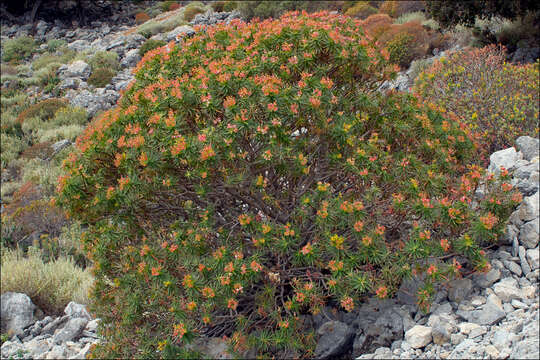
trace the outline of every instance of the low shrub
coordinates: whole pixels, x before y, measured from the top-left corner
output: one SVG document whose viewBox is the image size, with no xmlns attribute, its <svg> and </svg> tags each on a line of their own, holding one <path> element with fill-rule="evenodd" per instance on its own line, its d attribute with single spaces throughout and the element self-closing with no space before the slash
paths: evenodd
<svg viewBox="0 0 540 360">
<path fill-rule="evenodd" d="M 51 204 L 48 200 L 43 198 L 42 191 L 34 183 L 27 182 L 12 195 L 12 201 L 5 207 L 5 211 L 2 214 L 2 225 L 13 228 L 10 234 L 10 243 L 25 249 L 31 244 L 32 237 L 37 237 L 42 234 L 47 234 L 54 237 L 59 236 L 62 228 L 67 224 L 67 219 L 64 212 L 59 208 Z"/>
<path fill-rule="evenodd" d="M 36 49 L 36 44 L 33 38 L 28 36 L 24 36 L 16 38 L 5 40 L 2 45 L 3 47 L 3 53 L 2 60 L 6 62 L 17 62 L 22 60 L 31 56 Z"/>
<path fill-rule="evenodd" d="M 408 13 L 424 11 L 425 9 L 425 5 L 423 1 L 407 0 L 402 0 L 398 1 L 383 1 L 379 7 L 379 11 L 388 15 L 394 18 L 398 18 L 403 15 Z"/>
<path fill-rule="evenodd" d="M 230 12 L 237 9 L 238 7 L 238 1 L 228 0 L 226 0 L 224 5 L 223 7 L 223 11 L 228 12 Z"/>
<path fill-rule="evenodd" d="M 117 53 L 112 51 L 98 51 L 88 60 L 88 64 L 91 66 L 92 70 L 100 69 L 101 68 L 105 68 L 111 70 L 119 70 L 119 58 Z"/>
<path fill-rule="evenodd" d="M 58 178 L 61 174 L 60 159 L 65 153 L 63 154 L 57 154 L 53 160 L 46 162 L 36 158 L 36 159 L 22 162 L 21 176 L 20 176 L 22 183 L 32 183 L 39 187 L 40 193 L 44 199 L 56 194 L 55 193 L 56 183 Z"/>
<path fill-rule="evenodd" d="M 72 141 L 83 132 L 84 126 L 72 124 L 74 125 L 64 125 L 53 128 L 47 129 L 37 129 L 35 137 L 41 142 L 55 142 L 66 139 Z"/>
<path fill-rule="evenodd" d="M 5 134 L 3 131 L 0 135 L 1 148 L 0 155 L 0 165 L 2 169 L 6 167 L 11 161 L 17 158 L 26 145 L 19 137 Z"/>
<path fill-rule="evenodd" d="M 393 20 L 386 14 L 376 14 L 368 17 L 362 23 L 362 27 L 366 33 L 368 35 L 376 39 L 385 31 L 389 29 L 393 22 Z"/>
<path fill-rule="evenodd" d="M 49 66 L 52 64 L 58 64 L 58 67 L 59 66 L 64 63 L 61 58 L 62 57 L 50 54 L 44 54 L 32 62 L 32 68 L 35 72 L 36 71 L 40 70 Z"/>
<path fill-rule="evenodd" d="M 90 76 L 87 81 L 88 84 L 99 88 L 104 87 L 110 83 L 112 79 L 116 74 L 117 73 L 109 68 L 98 68 L 94 70 Z"/>
<path fill-rule="evenodd" d="M 31 247 L 25 256 L 20 250 L 3 249 L 1 256 L 1 286 L 2 292 L 18 292 L 27 294 L 35 304 L 47 314 L 54 315 L 61 315 L 64 309 L 71 300 L 83 304 L 88 304 L 88 293 L 93 283 L 93 278 L 89 270 L 84 270 L 76 266 L 72 258 L 62 258 L 46 263 L 42 260 L 41 252 L 35 248 Z"/>
<path fill-rule="evenodd" d="M 163 12 L 172 11 L 177 9 L 181 6 L 176 1 L 172 0 L 170 0 L 162 2 L 161 7 Z"/>
<path fill-rule="evenodd" d="M 140 13 L 135 14 L 135 22 L 140 25 L 150 20 L 150 16 L 144 12 L 140 12 Z"/>
<path fill-rule="evenodd" d="M 396 76 L 395 67 L 387 63 L 388 53 L 363 35 L 360 20 L 326 12 L 307 14 L 293 12 L 275 20 L 219 24 L 169 46 L 147 53 L 136 69 L 136 82 L 123 96 L 118 106 L 93 122 L 77 140 L 77 149 L 64 162 L 66 174 L 59 179 L 57 203 L 88 227 L 83 244 L 94 265 L 96 280 L 93 309 L 103 322 L 102 335 L 106 338 L 91 355 L 98 358 L 192 358 L 186 346 L 198 337 L 225 337 L 238 357 L 250 348 L 259 357 L 282 357 L 294 350 L 306 357 L 313 356 L 314 334 L 304 332 L 300 316 L 319 313 L 326 306 L 352 311 L 365 295 L 376 294 L 383 299 L 394 294 L 403 278 L 413 273 L 426 274 L 426 286 L 418 292 L 420 306 L 427 306 L 435 283 L 460 273 L 454 254 L 462 255 L 472 269 L 486 269 L 487 263 L 479 246 L 496 241 L 504 232 L 506 219 L 518 200 L 507 187 L 491 181 L 498 202 L 486 198 L 473 211 L 469 205 L 483 170 L 466 166 L 476 154 L 468 129 L 457 122 L 449 122 L 433 107 L 420 105 L 412 95 L 395 92 L 379 93 L 380 82 Z"/>
<path fill-rule="evenodd" d="M 150 51 L 163 46 L 167 44 L 165 41 L 161 40 L 148 39 L 143 43 L 139 49 L 139 53 L 142 58 L 145 54 Z"/>
<path fill-rule="evenodd" d="M 408 67 L 413 60 L 421 58 L 428 54 L 430 46 L 428 33 L 419 22 L 409 22 L 401 25 L 397 24 L 392 25 L 378 37 L 378 40 L 387 47 L 390 54 L 390 61 L 404 68 Z"/>
<path fill-rule="evenodd" d="M 413 89 L 425 100 L 443 108 L 445 112 L 454 114 L 457 119 L 472 126 L 480 137 L 487 155 L 493 152 L 513 145 L 516 138 L 521 135 L 538 136 L 539 100 L 538 85 L 539 67 L 538 63 L 521 66 L 506 64 L 505 59 L 505 52 L 504 48 L 491 45 L 481 49 L 472 49 L 453 53 L 435 62 L 432 67 L 420 75 Z"/>
<path fill-rule="evenodd" d="M 54 118 L 50 121 L 51 127 L 63 126 L 74 125 L 85 125 L 88 120 L 88 114 L 84 108 L 70 106 L 66 106 L 56 111 Z"/>
<path fill-rule="evenodd" d="M 51 52 L 49 53 L 54 53 L 67 45 L 67 42 L 65 40 L 59 39 L 52 39 L 47 42 L 47 51 Z"/>
<path fill-rule="evenodd" d="M 210 4 L 210 5 L 214 12 L 223 12 L 226 1 L 222 0 L 218 1 L 212 1 Z"/>
<path fill-rule="evenodd" d="M 370 6 L 368 2 L 364 1 L 359 1 L 359 2 L 350 8 L 345 12 L 346 15 L 356 17 L 362 19 L 364 19 L 371 15 L 375 14 L 379 13 L 378 12 L 377 8 Z"/>
<path fill-rule="evenodd" d="M 25 110 L 21 112 L 17 118 L 18 123 L 24 123 L 25 120 L 33 117 L 37 117 L 42 121 L 47 121 L 54 117 L 55 113 L 60 109 L 68 106 L 67 101 L 63 99 L 51 98 L 39 102 L 30 106 Z"/>
<path fill-rule="evenodd" d="M 50 158 L 54 151 L 51 146 L 53 144 L 50 142 L 46 142 L 42 143 L 37 143 L 27 148 L 22 152 L 21 157 L 27 159 L 33 159 L 38 158 L 44 160 Z"/>
<path fill-rule="evenodd" d="M 187 23 L 188 22 L 192 21 L 194 17 L 198 14 L 205 13 L 205 11 L 204 7 L 196 5 L 197 4 L 191 3 L 185 7 L 184 12 L 184 19 Z"/>
</svg>

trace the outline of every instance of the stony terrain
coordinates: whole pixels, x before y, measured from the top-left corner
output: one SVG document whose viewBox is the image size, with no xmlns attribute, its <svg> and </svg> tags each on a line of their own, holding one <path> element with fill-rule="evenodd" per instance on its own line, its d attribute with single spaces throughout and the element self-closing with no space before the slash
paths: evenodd
<svg viewBox="0 0 540 360">
<path fill-rule="evenodd" d="M 319 335 L 316 357 L 324 358 L 343 356 L 365 359 L 410 358 L 437 358 L 448 359 L 471 358 L 540 358 L 537 345 L 539 340 L 539 305 L 538 280 L 540 272 L 539 255 L 539 140 L 523 136 L 517 140 L 518 149 L 510 148 L 492 154 L 489 170 L 497 174 L 501 165 L 513 173 L 513 184 L 523 193 L 524 201 L 511 216 L 503 246 L 489 250 L 492 268 L 488 273 L 474 275 L 453 281 L 440 290 L 428 314 L 419 311 L 411 294 L 418 286 L 420 279 L 414 279 L 404 284 L 395 300 L 372 299 L 358 310 L 351 313 L 329 312 L 306 319 Z M 126 25 L 116 25 L 95 21 L 89 26 L 73 30 L 63 27 L 61 23 L 47 23 L 41 20 L 37 26 L 37 37 L 43 40 L 63 38 L 68 42 L 68 47 L 77 51 L 114 51 L 119 55 L 121 70 L 105 88 L 95 88 L 87 83 L 91 68 L 83 61 L 77 61 L 58 70 L 60 89 L 66 90 L 65 97 L 72 105 L 82 107 L 92 116 L 115 105 L 123 89 L 133 80 L 132 71 L 140 59 L 138 49 L 146 39 Z M 84 358 L 93 343 L 99 341 L 96 332 L 99 319 L 92 319 L 83 305 L 71 303 L 66 307 L 64 316 L 53 318 L 42 314 L 25 294 L 5 293 L 2 297 L 2 333 L 9 329 L 15 333 L 1 347 L 2 358 Z M 189 25 L 210 25 L 220 21 L 229 21 L 240 16 L 238 12 L 224 13 L 207 12 L 196 16 Z M 194 32 L 193 26 L 183 25 L 167 33 L 155 35 L 155 39 L 170 41 L 180 36 L 188 36 Z M 204 348 L 209 357 L 228 356 L 220 339 L 209 339 L 209 345 Z M 14 25 L 3 29 L 2 34 L 10 38 L 26 34 L 31 30 L 29 26 Z M 406 91 L 411 84 L 405 71 L 395 82 L 386 86 Z M 56 149 L 70 145 L 70 141 L 64 140 L 53 145 Z M 480 188 L 476 196 L 485 196 Z M 38 95 L 43 99 L 51 95 Z"/>
</svg>

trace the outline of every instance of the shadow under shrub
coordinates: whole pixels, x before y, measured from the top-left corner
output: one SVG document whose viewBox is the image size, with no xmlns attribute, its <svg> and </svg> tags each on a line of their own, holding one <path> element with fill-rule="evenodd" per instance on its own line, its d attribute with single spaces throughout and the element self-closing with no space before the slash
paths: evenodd
<svg viewBox="0 0 540 360">
<path fill-rule="evenodd" d="M 381 82 L 395 75 L 395 67 L 387 64 L 388 53 L 363 36 L 359 20 L 323 12 L 306 15 L 291 12 L 279 19 L 245 24 L 238 20 L 208 28 L 188 39 L 147 53 L 137 67 L 136 82 L 125 92 L 119 106 L 95 120 L 77 140 L 77 150 L 65 162 L 66 174 L 59 179 L 57 203 L 89 227 L 83 241 L 96 275 L 93 310 L 104 321 L 103 334 L 108 340 L 94 350 L 92 357 L 176 358 L 193 356 L 185 346 L 197 337 L 226 337 L 233 351 L 240 356 L 250 349 L 262 356 L 286 357 L 294 352 L 309 357 L 313 355 L 315 335 L 304 329 L 299 315 L 319 313 L 325 305 L 351 310 L 367 295 L 390 296 L 398 289 L 401 279 L 413 272 L 428 272 L 426 285 L 418 295 L 420 304 L 426 307 L 433 290 L 432 283 L 458 272 L 459 265 L 443 258 L 453 252 L 466 256 L 475 269 L 487 268 L 479 245 L 496 240 L 502 234 L 509 209 L 515 203 L 508 188 L 498 189 L 499 203 L 483 202 L 473 211 L 468 207 L 482 170 L 464 165 L 476 154 L 466 127 L 446 121 L 435 109 L 420 106 L 410 94 L 377 92 Z"/>
<path fill-rule="evenodd" d="M 524 65 L 513 65 L 505 62 L 506 56 L 504 48 L 493 45 L 479 49 L 471 49 L 453 53 L 433 63 L 431 67 L 418 77 L 414 89 L 425 101 L 435 104 L 461 121 L 468 124 L 479 137 L 486 156 L 498 150 L 513 146 L 516 138 L 522 135 L 538 137 L 539 131 L 539 63 Z"/>
</svg>

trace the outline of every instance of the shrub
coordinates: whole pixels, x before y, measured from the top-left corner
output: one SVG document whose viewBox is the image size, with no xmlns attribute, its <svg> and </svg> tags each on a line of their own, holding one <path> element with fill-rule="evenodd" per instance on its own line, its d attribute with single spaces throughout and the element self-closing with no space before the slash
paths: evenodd
<svg viewBox="0 0 540 360">
<path fill-rule="evenodd" d="M 352 7 L 348 9 L 345 13 L 346 15 L 351 16 L 357 17 L 361 19 L 367 18 L 368 16 L 379 13 L 377 9 L 371 6 L 370 6 L 368 2 L 360 1 Z"/>
<path fill-rule="evenodd" d="M 512 146 L 516 137 L 523 135 L 538 136 L 539 97 L 538 92 L 538 78 L 539 74 L 538 63 L 521 66 L 506 64 L 504 48 L 492 45 L 481 49 L 473 49 L 454 53 L 435 62 L 431 68 L 420 75 L 414 89 L 422 98 L 443 108 L 446 112 L 454 114 L 459 120 L 471 125 L 481 138 L 487 155 L 494 151 Z"/>
<path fill-rule="evenodd" d="M 194 17 L 198 14 L 204 13 L 205 11 L 206 10 L 202 7 L 192 3 L 191 3 L 185 7 L 184 12 L 184 20 L 188 22 L 192 21 Z"/>
<path fill-rule="evenodd" d="M 402 25 L 396 24 L 392 25 L 377 38 L 382 44 L 386 45 L 390 54 L 390 62 L 398 64 L 402 67 L 408 67 L 411 62 L 426 55 L 430 47 L 428 34 L 419 22 L 410 22 Z"/>
<path fill-rule="evenodd" d="M 423 1 L 416 1 L 384 1 L 379 7 L 379 11 L 388 15 L 394 18 L 398 18 L 405 14 L 415 12 L 420 12 L 425 10 L 425 5 L 424 7 Z"/>
<path fill-rule="evenodd" d="M 99 68 L 95 70 L 94 70 L 90 76 L 87 81 L 89 85 L 92 85 L 96 87 L 104 87 L 109 84 L 116 73 L 112 70 L 108 68 Z"/>
<path fill-rule="evenodd" d="M 32 105 L 25 110 L 21 112 L 17 118 L 18 123 L 24 123 L 25 120 L 34 117 L 38 117 L 42 121 L 47 121 L 54 117 L 55 113 L 60 109 L 67 106 L 67 101 L 62 99 L 54 98 L 44 100 Z"/>
<path fill-rule="evenodd" d="M 47 50 L 52 53 L 53 53 L 67 45 L 67 43 L 65 40 L 59 39 L 52 39 L 47 42 Z"/>
<path fill-rule="evenodd" d="M 91 67 L 93 71 L 100 68 L 106 68 L 112 70 L 119 70 L 119 64 L 118 55 L 116 52 L 108 51 L 97 51 L 88 61 L 88 63 Z"/>
<path fill-rule="evenodd" d="M 365 32 L 376 39 L 385 31 L 389 29 L 393 21 L 387 14 L 376 14 L 368 17 L 362 22 L 362 26 Z"/>
<path fill-rule="evenodd" d="M 44 199 L 40 188 L 29 181 L 13 194 L 12 201 L 6 206 L 2 216 L 2 225 L 13 228 L 10 241 L 13 244 L 21 244 L 21 246 L 29 246 L 26 242 L 33 234 L 40 234 L 45 233 L 54 236 L 59 236 L 62 228 L 66 223 L 67 220 L 63 211 L 59 208 L 50 204 L 48 200 Z"/>
<path fill-rule="evenodd" d="M 17 158 L 20 152 L 24 149 L 25 145 L 19 137 L 15 136 L 8 135 L 3 132 L 0 135 L 1 148 L 0 157 L 1 163 L 0 165 L 2 169 L 7 166 L 8 163 Z"/>
<path fill-rule="evenodd" d="M 258 355 L 282 357 L 289 348 L 312 356 L 313 334 L 303 335 L 299 318 L 303 314 L 320 312 L 325 305 L 352 310 L 363 295 L 377 293 L 381 298 L 392 295 L 405 275 L 429 269 L 428 284 L 418 299 L 425 306 L 433 281 L 452 274 L 459 265 L 445 264 L 445 250 L 466 256 L 472 266 L 482 270 L 487 265 L 478 246 L 501 235 L 513 201 L 499 188 L 500 203 L 481 202 L 474 211 L 468 208 L 481 168 L 464 166 L 475 153 L 466 127 L 447 121 L 434 109 L 419 106 L 413 96 L 395 92 L 383 94 L 377 91 L 382 81 L 395 75 L 395 67 L 386 64 L 387 53 L 363 36 L 359 20 L 325 12 L 310 14 L 289 13 L 277 20 L 219 24 L 189 38 L 146 54 L 138 66 L 134 85 L 124 94 L 119 106 L 93 122 L 77 141 L 77 150 L 64 162 L 67 173 L 59 179 L 57 203 L 89 227 L 83 244 L 95 266 L 94 310 L 104 322 L 103 334 L 109 341 L 97 346 L 94 357 L 191 357 L 184 346 L 198 336 L 226 336 L 238 355 L 249 347 Z"/>
<path fill-rule="evenodd" d="M 84 125 L 88 120 L 88 115 L 85 109 L 78 107 L 66 106 L 56 111 L 54 118 L 50 122 L 52 127 L 72 125 Z"/>
<path fill-rule="evenodd" d="M 165 41 L 161 40 L 148 39 L 143 43 L 139 49 L 139 53 L 142 58 L 147 52 L 163 46 L 167 44 Z"/>
<path fill-rule="evenodd" d="M 143 12 L 142 12 L 135 14 L 135 22 L 140 25 L 150 20 L 150 16 L 147 14 Z"/>
<path fill-rule="evenodd" d="M 37 143 L 25 149 L 21 156 L 26 159 L 33 159 L 38 158 L 44 160 L 49 158 L 53 154 L 53 150 L 51 146 L 53 144 L 50 142 L 46 142 L 42 143 Z"/>
<path fill-rule="evenodd" d="M 36 45 L 33 38 L 27 36 L 24 36 L 13 39 L 3 41 L 3 56 L 2 61 L 9 62 L 13 61 L 17 62 L 29 57 L 30 57 L 35 50 L 36 49 Z"/>
<path fill-rule="evenodd" d="M 235 1 L 227 0 L 223 6 L 223 11 L 232 11 L 237 9 L 238 7 L 238 1 Z"/>
<path fill-rule="evenodd" d="M 226 1 L 222 0 L 218 1 L 212 1 L 210 4 L 210 5 L 214 12 L 221 12 L 225 11 L 224 8 Z"/>
<path fill-rule="evenodd" d="M 280 16 L 285 12 L 294 10 L 312 12 L 323 10 L 338 10 L 343 6 L 343 2 L 339 1 L 237 1 L 238 9 L 246 19 L 251 19 L 256 17 L 261 18 L 270 18 L 268 17 L 276 18 Z"/>
<path fill-rule="evenodd" d="M 172 0 L 170 0 L 162 2 L 161 7 L 164 13 L 165 12 L 175 10 L 179 8 L 180 6 L 177 2 Z"/>
<path fill-rule="evenodd" d="M 76 139 L 76 137 L 80 135 L 84 129 L 84 127 L 77 125 L 63 125 L 55 128 L 45 129 L 38 129 L 36 133 L 36 138 L 41 142 L 55 142 L 66 139 L 72 141 Z"/>
<path fill-rule="evenodd" d="M 31 247 L 25 257 L 20 250 L 3 249 L 1 257 L 1 285 L 2 293 L 11 291 L 24 293 L 28 295 L 37 306 L 48 314 L 55 315 L 61 315 L 64 309 L 70 301 L 84 304 L 88 304 L 88 292 L 92 285 L 93 278 L 89 270 L 84 270 L 76 266 L 72 258 L 61 258 L 44 264 L 39 250 Z"/>
</svg>

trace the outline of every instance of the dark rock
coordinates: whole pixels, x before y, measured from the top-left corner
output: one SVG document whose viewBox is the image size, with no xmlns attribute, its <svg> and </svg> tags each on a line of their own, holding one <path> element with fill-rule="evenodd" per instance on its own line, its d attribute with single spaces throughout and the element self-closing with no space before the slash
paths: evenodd
<svg viewBox="0 0 540 360">
<path fill-rule="evenodd" d="M 323 359 L 342 355 L 348 352 L 353 344 L 354 334 L 352 330 L 347 324 L 337 321 L 330 321 L 323 324 L 317 331 L 317 332 L 320 337 L 315 350 L 315 357 Z"/>
</svg>

